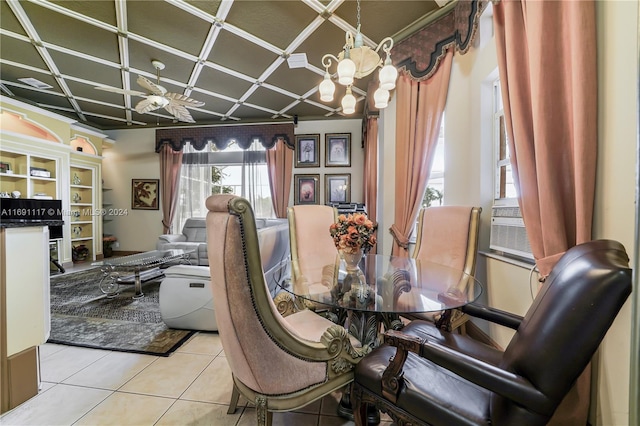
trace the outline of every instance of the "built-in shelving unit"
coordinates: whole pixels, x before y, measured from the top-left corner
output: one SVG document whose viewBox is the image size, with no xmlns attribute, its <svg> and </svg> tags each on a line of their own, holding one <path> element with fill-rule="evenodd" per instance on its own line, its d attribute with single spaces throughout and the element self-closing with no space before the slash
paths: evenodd
<svg viewBox="0 0 640 426">
<path fill-rule="evenodd" d="M 5 196 L 17 195 L 17 198 L 31 198 L 46 197 L 49 199 L 58 199 L 57 171 L 57 159 L 43 157 L 26 153 L 15 152 L 4 150 L 0 150 L 0 191 Z"/>
<path fill-rule="evenodd" d="M 103 193 L 103 200 L 102 204 L 103 212 L 103 223 L 105 222 L 109 222 L 113 221 L 113 216 L 108 213 L 110 213 L 110 209 L 113 204 L 109 202 L 108 201 L 105 196 L 107 192 L 112 190 L 112 188 L 104 187 L 104 185 L 102 189 Z"/>
<path fill-rule="evenodd" d="M 70 178 L 70 219 L 71 231 L 72 257 L 74 262 L 90 260 L 95 260 L 95 251 L 96 243 L 94 243 L 96 222 L 96 217 L 100 218 L 100 210 L 96 205 L 96 198 L 94 193 L 95 183 L 95 168 L 77 165 L 72 163 L 69 174 Z"/>
</svg>

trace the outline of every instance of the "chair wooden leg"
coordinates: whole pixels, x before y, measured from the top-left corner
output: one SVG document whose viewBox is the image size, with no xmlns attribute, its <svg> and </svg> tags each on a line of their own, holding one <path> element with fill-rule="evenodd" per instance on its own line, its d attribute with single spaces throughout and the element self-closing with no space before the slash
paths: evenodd
<svg viewBox="0 0 640 426">
<path fill-rule="evenodd" d="M 362 390 L 356 385 L 352 385 L 351 390 L 351 401 L 354 419 L 355 426 L 366 426 L 368 422 L 368 404 L 362 402 Z"/>
<path fill-rule="evenodd" d="M 231 414 L 235 413 L 239 399 L 240 395 L 240 393 L 237 387 L 234 382 L 229 408 L 226 414 Z"/>
<path fill-rule="evenodd" d="M 263 396 L 257 396 L 255 400 L 256 411 L 257 419 L 257 426 L 272 426 L 272 413 L 268 411 L 267 406 L 267 398 Z"/>
</svg>

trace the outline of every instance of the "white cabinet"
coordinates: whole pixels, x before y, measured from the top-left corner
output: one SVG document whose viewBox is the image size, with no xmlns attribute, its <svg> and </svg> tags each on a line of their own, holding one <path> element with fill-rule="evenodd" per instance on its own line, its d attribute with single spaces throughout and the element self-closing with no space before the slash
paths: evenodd
<svg viewBox="0 0 640 426">
<path fill-rule="evenodd" d="M 47 225 L 15 228 L 0 228 L 0 381 L 2 385 L 0 392 L 0 413 L 5 412 L 37 394 L 38 390 L 38 382 L 36 348 L 47 341 L 50 332 L 49 253 L 48 248 L 49 234 Z"/>
</svg>

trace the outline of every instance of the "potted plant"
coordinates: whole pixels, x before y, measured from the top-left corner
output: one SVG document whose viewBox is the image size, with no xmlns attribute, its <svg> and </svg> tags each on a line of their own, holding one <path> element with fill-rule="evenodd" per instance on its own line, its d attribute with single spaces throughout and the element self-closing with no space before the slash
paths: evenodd
<svg viewBox="0 0 640 426">
<path fill-rule="evenodd" d="M 116 236 L 110 235 L 104 235 L 103 238 L 103 254 L 105 258 L 107 257 L 111 257 L 113 254 L 113 245 L 117 240 Z"/>
</svg>

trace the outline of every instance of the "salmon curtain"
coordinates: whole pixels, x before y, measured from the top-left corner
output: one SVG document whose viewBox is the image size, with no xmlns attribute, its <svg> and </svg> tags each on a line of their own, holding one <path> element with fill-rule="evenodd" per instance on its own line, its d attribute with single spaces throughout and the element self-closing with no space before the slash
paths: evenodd
<svg viewBox="0 0 640 426">
<path fill-rule="evenodd" d="M 163 145 L 160 151 L 160 169 L 161 191 L 161 198 L 163 217 L 162 221 L 163 227 L 163 234 L 167 234 L 171 232 L 171 227 L 175 214 L 177 204 L 177 200 L 179 192 L 180 174 L 183 152 L 181 151 L 174 151 L 170 145 Z"/>
<path fill-rule="evenodd" d="M 595 5 L 593 1 L 572 0 L 564 1 L 543 1 L 503 0 L 494 6 L 494 25 L 499 69 L 512 168 L 526 230 L 539 271 L 544 280 L 564 252 L 572 246 L 591 240 L 596 171 L 597 143 L 597 94 Z M 563 402 L 550 424 L 563 425 L 586 425 L 588 416 L 590 368 L 587 368 L 572 391 Z"/>
<path fill-rule="evenodd" d="M 270 190 L 275 214 L 277 218 L 286 218 L 289 199 L 292 176 L 293 159 L 294 151 L 287 146 L 282 140 L 278 140 L 272 148 L 266 151 L 267 164 L 270 186 Z"/>
<path fill-rule="evenodd" d="M 494 7 L 494 18 L 500 78 L 514 178 L 519 194 L 519 202 L 534 256 L 541 274 L 546 276 L 562 254 L 570 247 L 591 240 L 596 171 L 597 139 L 597 106 L 595 5 L 593 1 L 533 1 L 503 0 Z"/>
<path fill-rule="evenodd" d="M 392 256 L 408 257 L 409 238 L 415 223 L 430 173 L 432 159 L 435 151 L 442 115 L 446 102 L 454 48 L 450 48 L 447 54 L 442 59 L 436 72 L 427 81 L 415 81 L 404 73 L 398 78 L 396 89 L 396 154 L 395 167 L 396 171 L 395 182 L 395 222 L 389 229 L 394 239 L 392 249 Z"/>
</svg>

